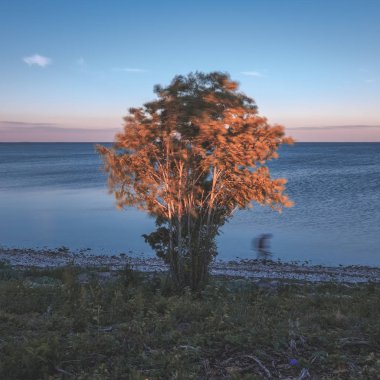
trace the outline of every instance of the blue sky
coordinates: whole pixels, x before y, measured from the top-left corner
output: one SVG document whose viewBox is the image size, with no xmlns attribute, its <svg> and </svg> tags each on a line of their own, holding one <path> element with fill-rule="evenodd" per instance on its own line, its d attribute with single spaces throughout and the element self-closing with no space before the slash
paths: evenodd
<svg viewBox="0 0 380 380">
<path fill-rule="evenodd" d="M 168 84 L 174 75 L 196 71 L 226 71 L 241 84 L 241 89 L 256 100 L 261 114 L 268 117 L 269 121 L 286 125 L 290 134 L 303 141 L 380 141 L 380 0 L 323 0 L 315 1 L 299 0 L 169 1 L 27 0 L 0 0 L 0 141 L 97 140 L 112 139 L 129 107 L 137 106 L 154 97 L 152 90 L 154 84 Z"/>
</svg>

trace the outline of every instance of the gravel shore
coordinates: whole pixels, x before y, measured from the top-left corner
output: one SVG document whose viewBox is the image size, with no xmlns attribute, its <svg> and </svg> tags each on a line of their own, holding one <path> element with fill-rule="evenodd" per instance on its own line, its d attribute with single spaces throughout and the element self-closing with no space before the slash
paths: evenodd
<svg viewBox="0 0 380 380">
<path fill-rule="evenodd" d="M 355 283 L 380 282 L 380 268 L 376 267 L 354 266 L 342 266 L 338 267 L 316 266 L 272 261 L 268 260 L 242 260 L 238 261 L 215 261 L 210 268 L 213 275 L 259 279 L 271 279 L 275 280 L 282 279 L 312 282 L 326 282 Z M 135 270 L 149 272 L 162 272 L 167 270 L 167 266 L 159 258 L 133 257 L 123 254 L 111 256 L 98 256 L 85 251 L 74 253 L 64 248 L 52 250 L 46 249 L 38 250 L 34 249 L 0 248 L 0 261 L 6 261 L 12 266 L 22 269 L 33 267 L 56 267 L 68 265 L 75 265 L 81 267 L 103 267 L 112 270 L 122 269 L 128 262 Z"/>
</svg>

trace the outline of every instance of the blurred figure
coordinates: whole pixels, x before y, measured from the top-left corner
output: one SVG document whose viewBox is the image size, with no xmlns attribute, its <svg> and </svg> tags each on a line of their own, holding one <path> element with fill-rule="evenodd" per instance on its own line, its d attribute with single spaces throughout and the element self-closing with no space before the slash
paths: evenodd
<svg viewBox="0 0 380 380">
<path fill-rule="evenodd" d="M 259 237 L 252 240 L 252 249 L 256 250 L 258 259 L 267 259 L 272 254 L 270 250 L 270 239 L 274 235 L 270 234 L 263 234 L 259 236 Z"/>
</svg>

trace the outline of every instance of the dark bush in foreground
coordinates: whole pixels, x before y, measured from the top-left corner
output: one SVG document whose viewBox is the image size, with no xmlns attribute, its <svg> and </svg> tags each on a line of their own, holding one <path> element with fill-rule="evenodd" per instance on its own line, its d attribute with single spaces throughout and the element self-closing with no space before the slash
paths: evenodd
<svg viewBox="0 0 380 380">
<path fill-rule="evenodd" d="M 380 288 L 379 284 L 348 286 L 331 284 L 319 285 L 282 284 L 269 293 L 244 280 L 216 279 L 197 297 L 189 291 L 179 294 L 173 294 L 163 278 L 150 274 L 134 274 L 128 282 L 125 273 L 105 275 L 89 271 L 85 273 L 69 268 L 62 270 L 18 272 L 2 267 L 9 273 L 0 278 L 0 379 L 7 379 L 207 379 L 231 379 L 296 378 L 307 370 L 311 379 L 375 379 L 380 372 Z"/>
</svg>

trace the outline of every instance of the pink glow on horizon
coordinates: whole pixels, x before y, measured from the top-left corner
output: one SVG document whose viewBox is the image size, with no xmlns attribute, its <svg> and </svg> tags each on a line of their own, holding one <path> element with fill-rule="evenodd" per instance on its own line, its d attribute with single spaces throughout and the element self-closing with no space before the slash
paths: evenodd
<svg viewBox="0 0 380 380">
<path fill-rule="evenodd" d="M 287 128 L 286 133 L 291 136 L 297 141 L 302 142 L 380 142 L 380 126 L 364 126 L 352 127 L 346 126 L 348 127 L 329 127 L 317 129 L 318 128 Z"/>
<path fill-rule="evenodd" d="M 2 128 L 0 127 L 0 142 L 104 142 L 113 141 L 115 134 L 122 130 L 113 128 L 106 129 L 66 128 L 46 127 L 48 126 L 36 127 L 26 127 Z"/>
<path fill-rule="evenodd" d="M 112 142 L 116 133 L 122 130 L 121 122 L 119 128 L 87 128 L 83 127 L 79 128 L 61 126 L 44 123 L 6 122 L 0 122 L 0 142 Z M 378 126 L 347 126 L 313 127 L 286 128 L 286 135 L 293 137 L 296 141 L 303 142 L 380 142 L 380 125 Z"/>
</svg>

